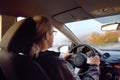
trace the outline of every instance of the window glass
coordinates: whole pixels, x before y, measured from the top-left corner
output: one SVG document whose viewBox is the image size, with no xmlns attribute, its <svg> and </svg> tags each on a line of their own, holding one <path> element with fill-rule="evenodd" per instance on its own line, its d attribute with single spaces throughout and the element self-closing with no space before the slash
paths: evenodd
<svg viewBox="0 0 120 80">
<path fill-rule="evenodd" d="M 94 19 L 90 19 L 88 20 L 79 21 L 75 22 L 69 23 L 64 24 L 77 36 L 80 41 L 86 44 L 86 43 L 97 48 L 102 49 L 119 49 L 120 51 L 120 30 L 116 30 L 112 31 L 108 30 L 109 31 L 102 31 L 101 29 L 101 25 L 102 27 L 103 23 L 101 23 Z M 101 18 L 101 20 L 105 19 L 103 18 L 105 17 Z"/>
<path fill-rule="evenodd" d="M 17 17 L 17 21 L 19 21 L 23 19 L 25 19 L 25 17 Z"/>
<path fill-rule="evenodd" d="M 55 28 L 54 30 L 57 31 L 57 34 L 55 35 L 54 36 L 53 48 L 52 46 L 49 50 L 59 51 L 58 50 L 58 48 L 64 45 L 70 45 L 72 43 L 70 41 L 65 35 Z"/>
</svg>

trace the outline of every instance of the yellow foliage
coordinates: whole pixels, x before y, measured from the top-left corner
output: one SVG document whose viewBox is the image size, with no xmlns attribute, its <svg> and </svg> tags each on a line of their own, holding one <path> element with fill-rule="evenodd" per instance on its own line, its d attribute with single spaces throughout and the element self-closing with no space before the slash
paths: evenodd
<svg viewBox="0 0 120 80">
<path fill-rule="evenodd" d="M 119 35 L 118 35 L 120 32 L 115 31 L 113 32 L 114 31 L 111 31 L 107 32 L 103 34 L 98 33 L 94 32 L 91 33 L 90 36 L 91 37 L 89 41 L 89 43 L 93 44 L 94 43 L 99 43 L 97 44 L 102 43 L 115 42 L 117 42 L 119 37 Z"/>
</svg>

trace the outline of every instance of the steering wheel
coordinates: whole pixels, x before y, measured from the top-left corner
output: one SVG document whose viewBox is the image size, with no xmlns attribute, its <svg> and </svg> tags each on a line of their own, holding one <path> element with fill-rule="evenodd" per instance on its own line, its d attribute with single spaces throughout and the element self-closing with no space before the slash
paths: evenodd
<svg viewBox="0 0 120 80">
<path fill-rule="evenodd" d="M 89 69 L 90 64 L 87 64 L 87 57 L 94 57 L 96 54 L 95 50 L 93 50 L 95 49 L 90 46 L 86 44 L 80 44 L 76 46 L 71 49 L 70 49 L 69 53 L 73 53 L 73 55 L 66 60 L 70 63 L 71 63 L 74 68 L 76 67 L 81 69 L 80 70 L 78 74 L 78 75 L 82 75 L 86 74 Z M 90 53 L 89 54 L 86 52 L 90 51 Z M 78 50 L 79 47 L 79 52 Z M 84 50 L 83 51 L 83 49 L 84 49 Z M 77 51 L 77 52 L 76 53 L 76 51 Z"/>
</svg>

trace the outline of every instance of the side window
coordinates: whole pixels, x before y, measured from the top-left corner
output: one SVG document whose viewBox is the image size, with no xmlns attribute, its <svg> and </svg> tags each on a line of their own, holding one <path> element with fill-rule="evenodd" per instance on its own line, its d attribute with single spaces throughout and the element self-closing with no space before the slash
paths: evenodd
<svg viewBox="0 0 120 80">
<path fill-rule="evenodd" d="M 57 31 L 57 34 L 54 35 L 53 47 L 52 47 L 48 50 L 58 51 L 59 47 L 64 46 L 62 45 L 66 46 L 64 45 L 70 46 L 71 44 L 71 42 L 65 35 L 55 28 L 54 30 Z"/>
<path fill-rule="evenodd" d="M 25 19 L 25 17 L 17 17 L 17 21 L 19 21 L 23 19 Z"/>
</svg>

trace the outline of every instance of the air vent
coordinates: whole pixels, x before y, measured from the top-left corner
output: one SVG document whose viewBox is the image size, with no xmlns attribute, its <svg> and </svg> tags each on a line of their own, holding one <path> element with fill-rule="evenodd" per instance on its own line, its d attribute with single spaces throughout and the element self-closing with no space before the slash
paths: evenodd
<svg viewBox="0 0 120 80">
<path fill-rule="evenodd" d="M 104 53 L 103 56 L 105 59 L 110 57 L 110 54 L 108 53 Z"/>
</svg>

